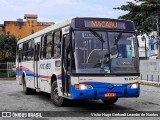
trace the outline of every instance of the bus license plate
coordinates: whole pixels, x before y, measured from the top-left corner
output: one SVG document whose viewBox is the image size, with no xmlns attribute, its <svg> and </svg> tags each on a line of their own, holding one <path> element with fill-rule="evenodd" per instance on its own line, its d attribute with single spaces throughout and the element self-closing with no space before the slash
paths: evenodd
<svg viewBox="0 0 160 120">
<path fill-rule="evenodd" d="M 105 97 L 116 97 L 116 93 L 105 93 Z"/>
</svg>

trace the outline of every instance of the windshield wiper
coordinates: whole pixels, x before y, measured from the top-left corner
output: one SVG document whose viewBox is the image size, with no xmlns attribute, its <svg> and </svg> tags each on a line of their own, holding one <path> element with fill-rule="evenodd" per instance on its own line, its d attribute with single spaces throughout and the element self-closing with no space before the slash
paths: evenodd
<svg viewBox="0 0 160 120">
<path fill-rule="evenodd" d="M 103 43 L 106 41 L 101 37 L 103 36 L 100 36 L 97 32 L 92 29 L 89 29 L 89 30 L 94 36 L 98 38 L 98 40 L 99 40 Z"/>
<path fill-rule="evenodd" d="M 116 45 L 118 53 L 117 57 L 119 57 L 120 53 L 120 52 L 119 48 L 118 43 L 122 35 L 123 31 L 121 31 L 115 39 L 115 41 L 114 45 Z"/>
<path fill-rule="evenodd" d="M 115 37 L 115 41 L 114 45 L 117 45 L 122 35 L 123 31 L 122 30 L 116 38 Z"/>
</svg>

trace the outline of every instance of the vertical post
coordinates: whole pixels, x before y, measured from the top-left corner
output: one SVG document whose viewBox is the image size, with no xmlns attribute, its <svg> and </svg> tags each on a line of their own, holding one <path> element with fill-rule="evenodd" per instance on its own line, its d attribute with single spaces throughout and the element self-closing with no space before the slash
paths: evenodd
<svg viewBox="0 0 160 120">
<path fill-rule="evenodd" d="M 7 75 L 9 79 L 9 66 L 7 61 Z"/>
<path fill-rule="evenodd" d="M 146 38 L 144 38 L 145 40 L 145 56 L 147 60 L 147 54 L 146 43 Z"/>
</svg>

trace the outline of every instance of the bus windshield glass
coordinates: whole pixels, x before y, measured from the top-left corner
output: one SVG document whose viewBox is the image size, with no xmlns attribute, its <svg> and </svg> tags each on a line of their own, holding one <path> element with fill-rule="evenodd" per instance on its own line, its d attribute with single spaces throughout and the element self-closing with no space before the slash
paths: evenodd
<svg viewBox="0 0 160 120">
<path fill-rule="evenodd" d="M 75 50 L 74 54 L 75 60 L 75 72 L 78 73 L 87 73 L 96 74 L 100 73 L 104 74 L 121 73 L 137 73 L 138 71 L 138 66 L 137 62 L 138 62 L 137 58 L 135 56 L 137 55 L 136 46 L 136 42 L 135 35 L 132 33 L 116 32 L 92 31 L 75 31 Z"/>
</svg>

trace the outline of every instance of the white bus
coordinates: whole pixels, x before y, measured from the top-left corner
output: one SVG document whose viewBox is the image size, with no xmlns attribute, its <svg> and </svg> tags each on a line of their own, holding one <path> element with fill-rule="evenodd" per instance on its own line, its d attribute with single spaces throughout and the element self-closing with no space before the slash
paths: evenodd
<svg viewBox="0 0 160 120">
<path fill-rule="evenodd" d="M 23 85 L 23 90 L 25 94 L 30 94 L 34 89 L 38 92 L 42 91 L 51 94 L 51 99 L 56 106 L 63 106 L 66 102 L 67 99 L 73 100 L 74 99 L 100 99 L 106 104 L 114 104 L 119 98 L 126 97 L 139 97 L 140 89 L 138 78 L 140 74 L 139 71 L 138 43 L 135 32 L 135 27 L 133 22 L 124 20 L 104 18 L 87 18 L 83 17 L 79 18 L 78 17 L 69 19 L 61 23 L 55 24 L 18 41 L 17 46 L 16 73 L 17 73 L 16 78 L 18 83 Z"/>
</svg>

